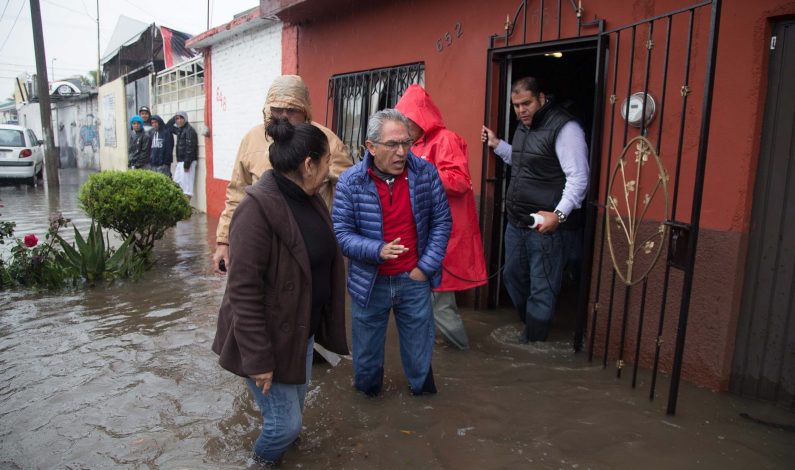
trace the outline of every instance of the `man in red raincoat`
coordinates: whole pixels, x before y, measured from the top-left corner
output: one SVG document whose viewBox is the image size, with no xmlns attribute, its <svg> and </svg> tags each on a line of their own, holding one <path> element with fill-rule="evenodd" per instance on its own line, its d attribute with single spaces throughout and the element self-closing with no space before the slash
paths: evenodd
<svg viewBox="0 0 795 470">
<path fill-rule="evenodd" d="M 485 284 L 487 278 L 482 244 L 468 164 L 467 144 L 463 138 L 454 132 L 446 129 L 440 112 L 428 93 L 418 85 L 411 85 L 396 105 L 396 109 L 409 118 L 411 138 L 416 141 L 411 150 L 415 155 L 434 164 L 437 169 L 447 195 L 453 222 L 452 229 L 443 264 L 442 282 L 434 291 L 434 316 L 437 327 L 451 343 L 463 350 L 469 349 L 469 341 L 458 311 L 455 299 L 455 291 L 470 289 Z"/>
</svg>

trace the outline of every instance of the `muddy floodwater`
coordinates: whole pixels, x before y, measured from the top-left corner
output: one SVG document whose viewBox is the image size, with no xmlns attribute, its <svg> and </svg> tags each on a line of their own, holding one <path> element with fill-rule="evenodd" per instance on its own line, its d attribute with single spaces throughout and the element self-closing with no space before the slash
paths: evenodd
<svg viewBox="0 0 795 470">
<path fill-rule="evenodd" d="M 388 337 L 384 396 L 372 400 L 353 392 L 351 361 L 345 358 L 337 368 L 315 364 L 301 439 L 285 456 L 282 468 L 323 469 L 690 469 L 795 469 L 795 415 L 784 410 L 683 384 L 675 417 L 666 416 L 667 381 L 661 380 L 656 401 L 648 401 L 648 375 L 641 374 L 639 387 L 633 391 L 627 379 L 616 380 L 614 372 L 571 352 L 568 332 L 556 331 L 552 341 L 536 347 L 516 342 L 519 325 L 513 311 L 462 311 L 473 349 L 465 353 L 438 343 L 433 364 L 439 392 L 436 396 L 411 397 L 400 367 L 394 324 Z M 225 280 L 208 272 L 208 234 L 215 230 L 215 221 L 199 213 L 170 231 L 156 247 L 158 263 L 140 282 L 56 292 L 0 292 L 0 469 L 43 469 L 160 468 L 167 469 L 258 468 L 249 455 L 259 429 L 259 418 L 243 381 L 220 368 L 210 348 Z M 81 228 L 91 223 L 77 206 L 76 193 L 85 172 L 65 171 L 60 192 L 0 183 L 0 219 L 16 221 L 18 234 L 35 233 L 42 239 L 50 212 L 61 211 Z M 742 417 L 741 412 L 780 426 L 773 426 Z"/>
</svg>

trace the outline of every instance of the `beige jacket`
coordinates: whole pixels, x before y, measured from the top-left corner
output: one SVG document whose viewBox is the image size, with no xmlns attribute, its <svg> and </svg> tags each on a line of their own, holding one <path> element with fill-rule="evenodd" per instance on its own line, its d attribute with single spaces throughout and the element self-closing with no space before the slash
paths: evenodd
<svg viewBox="0 0 795 470">
<path fill-rule="evenodd" d="M 216 235 L 216 243 L 229 243 L 229 228 L 233 214 L 239 203 L 245 195 L 245 188 L 257 182 L 262 175 L 271 168 L 269 157 L 269 147 L 273 140 L 266 135 L 264 123 L 251 129 L 243 139 L 239 148 L 230 181 L 226 191 L 226 206 L 220 217 Z M 353 164 L 348 149 L 336 135 L 329 129 L 317 123 L 311 122 L 325 133 L 328 139 L 331 156 L 331 161 L 328 181 L 319 192 L 330 209 L 333 199 L 333 192 L 339 175 Z"/>
<path fill-rule="evenodd" d="M 308 89 L 299 75 L 284 75 L 276 78 L 269 89 L 263 109 L 263 123 L 251 129 L 243 139 L 239 148 L 231 177 L 226 193 L 226 206 L 220 217 L 216 235 L 216 243 L 229 244 L 229 229 L 234 211 L 245 194 L 245 188 L 257 182 L 264 172 L 271 169 L 269 158 L 269 147 L 273 140 L 267 136 L 265 125 L 271 118 L 270 108 L 284 108 L 299 109 L 305 113 L 307 121 L 324 132 L 328 139 L 331 161 L 328 181 L 319 191 L 330 210 L 333 200 L 334 190 L 339 175 L 352 165 L 352 159 L 347 147 L 330 129 L 312 121 L 311 103 Z"/>
</svg>

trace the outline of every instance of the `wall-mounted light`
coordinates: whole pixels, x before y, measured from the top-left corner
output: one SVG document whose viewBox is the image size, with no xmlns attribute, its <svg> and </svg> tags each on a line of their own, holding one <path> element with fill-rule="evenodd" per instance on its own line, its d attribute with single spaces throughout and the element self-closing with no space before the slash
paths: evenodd
<svg viewBox="0 0 795 470">
<path fill-rule="evenodd" d="M 561 52 L 554 52 L 550 53 L 545 53 L 544 56 L 557 58 L 561 58 L 563 57 L 563 53 Z"/>
</svg>

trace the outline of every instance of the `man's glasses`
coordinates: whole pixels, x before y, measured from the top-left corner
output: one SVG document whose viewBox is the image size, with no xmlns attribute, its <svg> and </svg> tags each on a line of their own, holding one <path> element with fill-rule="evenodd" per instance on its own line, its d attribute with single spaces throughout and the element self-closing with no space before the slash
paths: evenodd
<svg viewBox="0 0 795 470">
<path fill-rule="evenodd" d="M 375 141 L 372 142 L 376 144 L 382 145 L 391 151 L 396 151 L 400 147 L 406 150 L 410 149 L 414 142 L 415 141 L 410 139 L 405 141 L 387 141 L 385 142 Z"/>
</svg>

